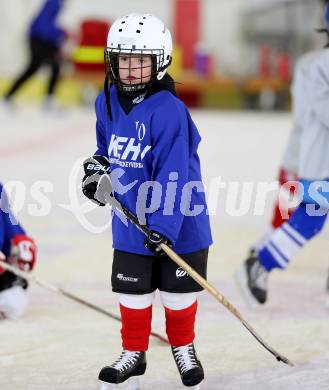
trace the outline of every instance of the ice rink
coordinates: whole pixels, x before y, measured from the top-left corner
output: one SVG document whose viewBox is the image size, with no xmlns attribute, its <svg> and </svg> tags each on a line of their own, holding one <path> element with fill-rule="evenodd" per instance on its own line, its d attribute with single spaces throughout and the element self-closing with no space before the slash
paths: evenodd
<svg viewBox="0 0 329 390">
<path fill-rule="evenodd" d="M 329 386 L 329 313 L 325 308 L 325 285 L 329 262 L 328 225 L 320 237 L 313 240 L 293 262 L 286 272 L 274 272 L 270 280 L 270 297 L 267 305 L 263 309 L 250 310 L 241 298 L 232 278 L 234 271 L 246 256 L 249 247 L 265 231 L 270 218 L 274 192 L 267 198 L 262 215 L 254 215 L 255 189 L 258 182 L 269 182 L 275 179 L 281 157 L 290 129 L 290 115 L 242 112 L 192 111 L 192 115 L 198 126 L 203 139 L 200 149 L 204 181 L 208 190 L 215 178 L 220 177 L 223 183 L 231 183 L 228 190 L 224 188 L 211 201 L 216 214 L 211 216 L 214 242 L 210 252 L 208 280 L 234 304 L 266 340 L 295 363 L 294 369 L 279 363 L 257 343 L 234 317 L 207 293 L 201 293 L 197 326 L 196 349 L 206 372 L 202 390 L 327 390 Z M 20 191 L 11 193 L 19 219 L 39 245 L 39 260 L 35 273 L 41 279 L 66 289 L 114 313 L 118 313 L 116 297 L 110 290 L 111 259 L 112 255 L 109 210 L 102 208 L 95 209 L 80 194 L 81 171 L 79 161 L 95 151 L 95 117 L 92 109 L 72 109 L 57 115 L 40 111 L 38 107 L 20 107 L 9 112 L 2 106 L 0 110 L 0 179 Z M 97 378 L 100 368 L 116 359 L 121 349 L 119 323 L 59 295 L 35 285 L 30 285 L 30 305 L 24 317 L 15 322 L 4 321 L 0 323 L 0 390 L 99 390 Z M 169 348 L 151 338 L 146 375 L 141 380 L 141 389 L 183 389 Z M 153 314 L 153 330 L 164 334 L 164 312 L 157 300 Z M 240 207 L 242 182 L 254 184 L 249 207 Z"/>
</svg>

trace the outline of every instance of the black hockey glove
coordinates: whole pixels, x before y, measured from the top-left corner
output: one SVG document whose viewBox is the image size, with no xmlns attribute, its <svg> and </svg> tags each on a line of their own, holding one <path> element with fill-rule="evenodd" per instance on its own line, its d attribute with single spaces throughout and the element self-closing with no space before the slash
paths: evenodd
<svg viewBox="0 0 329 390">
<path fill-rule="evenodd" d="M 83 164 L 85 175 L 82 182 L 82 191 L 84 195 L 95 203 L 101 206 L 105 206 L 105 204 L 99 201 L 95 196 L 97 191 L 99 181 L 101 176 L 105 174 L 109 174 L 110 172 L 109 168 L 110 166 L 109 160 L 105 157 L 100 155 L 95 155 L 86 159 Z"/>
<path fill-rule="evenodd" d="M 164 256 L 167 254 L 158 246 L 163 243 L 169 246 L 171 246 L 172 245 L 170 241 L 164 236 L 162 235 L 158 232 L 151 230 L 150 229 L 148 236 L 146 237 L 143 245 L 157 256 L 162 257 L 160 256 Z"/>
<path fill-rule="evenodd" d="M 9 271 L 4 271 L 4 272 L 0 274 L 0 292 L 16 286 L 20 286 L 24 289 L 27 289 L 28 285 L 28 284 L 27 280 L 16 275 Z"/>
</svg>

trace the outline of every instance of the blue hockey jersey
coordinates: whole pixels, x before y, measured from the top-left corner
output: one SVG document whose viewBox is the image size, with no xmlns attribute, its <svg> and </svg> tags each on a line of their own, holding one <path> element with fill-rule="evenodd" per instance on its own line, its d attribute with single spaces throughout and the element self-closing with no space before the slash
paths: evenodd
<svg viewBox="0 0 329 390">
<path fill-rule="evenodd" d="M 25 234 L 25 232 L 21 226 L 18 223 L 15 218 L 11 213 L 7 196 L 3 187 L 0 182 L 0 250 L 7 256 L 10 254 L 11 240 L 16 234 Z"/>
<path fill-rule="evenodd" d="M 32 22 L 29 33 L 30 37 L 37 38 L 41 40 L 49 43 L 57 47 L 61 44 L 62 40 L 65 38 L 65 34 L 64 30 L 57 26 L 56 21 L 57 18 L 62 6 L 63 6 L 64 0 L 46 0 L 43 6 Z"/>
<path fill-rule="evenodd" d="M 145 214 L 146 220 L 139 222 L 147 224 L 149 229 L 157 231 L 168 238 L 173 244 L 173 249 L 178 253 L 189 253 L 209 247 L 212 243 L 211 233 L 204 192 L 201 180 L 200 163 L 197 151 L 201 137 L 184 104 L 170 92 L 165 90 L 157 92 L 134 106 L 128 115 L 120 105 L 117 89 L 113 86 L 110 91 L 110 97 L 113 120 L 109 121 L 104 92 L 99 95 L 95 104 L 97 120 L 96 126 L 97 148 L 95 153 L 109 158 L 112 171 L 119 172 L 118 179 L 120 190 L 114 194 L 121 204 L 140 217 L 146 204 L 150 212 Z M 144 247 L 144 235 L 131 224 L 126 225 L 114 214 L 112 223 L 113 245 L 115 249 L 138 254 L 151 255 L 150 251 Z"/>
</svg>

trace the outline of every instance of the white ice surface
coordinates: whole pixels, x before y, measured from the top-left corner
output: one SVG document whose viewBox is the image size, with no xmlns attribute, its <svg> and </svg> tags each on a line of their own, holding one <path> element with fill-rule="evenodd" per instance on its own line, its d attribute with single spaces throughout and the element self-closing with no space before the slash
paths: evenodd
<svg viewBox="0 0 329 390">
<path fill-rule="evenodd" d="M 244 316 L 269 343 L 296 363 L 294 369 L 279 363 L 257 343 L 232 315 L 206 293 L 201 293 L 197 326 L 196 348 L 205 369 L 206 380 L 203 385 L 204 390 L 324 390 L 329 388 L 329 314 L 324 308 L 325 297 L 324 288 L 328 265 L 328 229 L 306 247 L 285 272 L 276 272 L 271 277 L 269 303 L 262 309 L 250 311 L 240 297 L 232 280 L 233 271 L 245 257 L 249 247 L 265 229 L 271 213 L 271 197 L 264 216 L 252 216 L 252 210 L 239 217 L 230 215 L 225 210 L 226 192 L 219 197 L 217 214 L 211 218 L 215 243 L 210 252 L 208 279 L 241 311 Z M 95 119 L 92 110 L 75 109 L 59 117 L 43 113 L 32 107 L 19 109 L 11 114 L 0 108 L 0 178 L 2 182 L 20 180 L 27 188 L 26 198 L 17 215 L 39 244 L 39 260 L 36 272 L 38 277 L 68 290 L 113 312 L 118 313 L 116 298 L 110 288 L 111 255 L 111 234 L 109 229 L 99 234 L 92 234 L 85 229 L 71 211 L 60 206 L 70 204 L 73 194 L 79 194 L 79 179 L 70 179 L 71 199 L 69 195 L 69 173 L 76 160 L 93 152 L 95 143 L 94 128 Z M 30 290 L 31 303 L 24 317 L 17 321 L 0 323 L 0 390 L 98 390 L 97 374 L 102 366 L 112 362 L 120 352 L 120 324 L 61 296 L 33 285 Z M 290 116 L 285 114 L 261 114 L 230 112 L 192 112 L 203 139 L 200 150 L 204 180 L 206 185 L 216 176 L 221 176 L 224 181 L 271 181 L 275 177 L 290 127 Z M 178 389 L 182 388 L 169 348 L 151 338 L 147 371 L 141 382 L 143 389 Z M 40 205 L 30 193 L 31 186 L 40 180 L 52 183 L 52 191 L 46 194 L 52 207 L 47 216 L 32 216 L 33 203 L 37 210 Z M 101 226 L 107 223 L 109 218 L 105 210 L 100 208 L 87 213 L 86 217 L 93 226 Z M 164 333 L 164 315 L 158 300 L 154 306 L 153 331 Z M 77 195 L 79 203 L 88 206 L 82 196 Z"/>
</svg>

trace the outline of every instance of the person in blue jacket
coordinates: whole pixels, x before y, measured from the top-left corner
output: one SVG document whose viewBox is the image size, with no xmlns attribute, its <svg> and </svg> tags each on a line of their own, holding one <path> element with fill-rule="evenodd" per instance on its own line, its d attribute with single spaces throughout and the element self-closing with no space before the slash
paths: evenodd
<svg viewBox="0 0 329 390">
<path fill-rule="evenodd" d="M 30 272 L 34 267 L 36 260 L 36 246 L 33 239 L 27 236 L 25 231 L 15 218 L 11 211 L 6 193 L 0 182 L 0 260 L 4 261 L 26 272 Z M 26 280 L 4 269 L 0 266 L 0 320 L 7 319 L 15 319 L 23 314 L 27 306 L 28 301 L 26 291 L 28 284 Z"/>
<path fill-rule="evenodd" d="M 97 120 L 96 127 L 97 149 L 93 157 L 86 160 L 84 164 L 85 175 L 82 186 L 83 192 L 88 198 L 99 204 L 97 196 L 97 178 L 109 172 L 116 199 L 124 206 L 138 216 L 140 222 L 151 230 L 147 238 L 132 224 L 125 221 L 114 212 L 112 226 L 114 255 L 112 269 L 112 291 L 119 293 L 122 327 L 121 331 L 123 351 L 117 362 L 102 369 L 99 375 L 101 381 L 109 383 L 120 383 L 131 377 L 144 374 L 146 367 L 145 353 L 148 349 L 154 294 L 158 288 L 165 310 L 167 335 L 184 386 L 197 386 L 204 378 L 203 368 L 196 355 L 193 342 L 195 337 L 194 328 L 197 306 L 197 293 L 203 289 L 159 249 L 159 243 L 167 243 L 202 276 L 206 277 L 208 249 L 212 242 L 209 220 L 200 170 L 200 163 L 197 151 L 201 138 L 187 108 L 175 94 L 174 81 L 166 72 L 171 62 L 172 43 L 171 34 L 162 21 L 150 14 L 130 14 L 115 21 L 109 32 L 105 52 L 106 74 L 104 90 L 98 97 L 95 104 Z"/>
<path fill-rule="evenodd" d="M 13 83 L 5 95 L 5 101 L 10 101 L 15 94 L 23 85 L 27 81 L 36 73 L 41 66 L 45 65 L 50 67 L 51 72 L 48 84 L 46 104 L 51 102 L 59 79 L 60 71 L 60 48 L 66 36 L 65 31 L 57 25 L 57 19 L 63 7 L 66 0 L 46 0 L 40 10 L 31 23 L 28 34 L 29 38 L 30 60 L 26 68 Z"/>
</svg>

